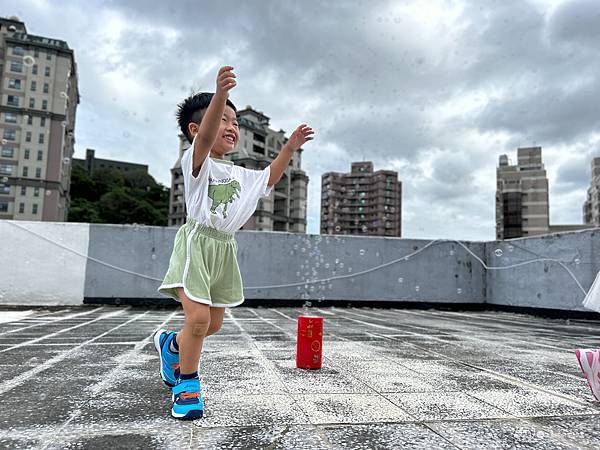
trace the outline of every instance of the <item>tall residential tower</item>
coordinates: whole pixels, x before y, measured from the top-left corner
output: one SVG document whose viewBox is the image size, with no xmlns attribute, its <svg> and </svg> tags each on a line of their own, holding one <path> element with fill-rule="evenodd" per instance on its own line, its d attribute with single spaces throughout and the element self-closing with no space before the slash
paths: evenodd
<svg viewBox="0 0 600 450">
<path fill-rule="evenodd" d="M 353 162 L 351 166 L 351 173 L 328 172 L 322 175 L 321 208 L 321 220 L 320 224 L 321 234 L 351 234 L 389 236 L 401 237 L 401 222 L 402 184 L 398 179 L 398 172 L 387 170 L 380 170 L 373 172 L 373 162 Z"/>
<path fill-rule="evenodd" d="M 77 71 L 73 50 L 62 40 L 28 34 L 24 23 L 15 17 L 0 19 L 0 134 L 2 138 L 0 150 L 0 219 L 65 221 L 69 205 L 69 192 L 71 161 L 74 149 L 74 133 L 76 109 L 79 102 Z"/>
</svg>

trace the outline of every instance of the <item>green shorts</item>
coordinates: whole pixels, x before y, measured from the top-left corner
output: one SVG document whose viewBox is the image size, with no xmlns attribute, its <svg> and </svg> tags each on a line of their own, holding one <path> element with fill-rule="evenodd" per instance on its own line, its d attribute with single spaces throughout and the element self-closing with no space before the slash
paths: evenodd
<svg viewBox="0 0 600 450">
<path fill-rule="evenodd" d="M 231 307 L 239 305 L 244 301 L 242 281 L 237 261 L 237 244 L 233 235 L 201 224 L 192 219 L 188 218 L 186 223 L 177 232 L 167 274 L 158 290 L 161 294 L 171 297 L 179 301 L 178 288 L 183 288 L 187 297 L 194 301 L 216 307 Z"/>
</svg>

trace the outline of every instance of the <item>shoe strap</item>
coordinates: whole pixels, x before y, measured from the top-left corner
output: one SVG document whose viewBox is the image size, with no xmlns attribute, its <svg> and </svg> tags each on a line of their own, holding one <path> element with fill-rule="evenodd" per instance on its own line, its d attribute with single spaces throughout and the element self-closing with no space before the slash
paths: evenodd
<svg viewBox="0 0 600 450">
<path fill-rule="evenodd" d="M 201 388 L 199 379 L 193 379 L 189 380 L 180 380 L 177 385 L 174 386 L 172 392 L 175 395 L 184 392 L 200 392 Z"/>
</svg>

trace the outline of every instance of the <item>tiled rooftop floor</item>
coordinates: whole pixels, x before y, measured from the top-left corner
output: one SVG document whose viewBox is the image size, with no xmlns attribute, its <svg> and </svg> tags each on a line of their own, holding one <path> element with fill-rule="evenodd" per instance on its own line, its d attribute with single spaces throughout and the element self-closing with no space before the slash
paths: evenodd
<svg viewBox="0 0 600 450">
<path fill-rule="evenodd" d="M 316 449 L 339 448 L 600 448 L 600 403 L 595 402 L 580 372 L 572 349 L 582 346 L 600 346 L 600 322 L 580 320 L 552 320 L 510 313 L 352 308 L 310 308 L 325 317 L 324 366 L 319 372 L 294 368 L 296 320 L 301 308 L 236 308 L 227 316 L 221 332 L 207 339 L 200 372 L 205 393 L 206 417 L 194 422 L 182 422 L 169 418 L 169 393 L 158 377 L 158 361 L 150 337 L 159 324 L 175 330 L 182 324 L 181 311 L 102 307 L 44 311 L 0 311 L 0 448 L 281 448 Z"/>
</svg>

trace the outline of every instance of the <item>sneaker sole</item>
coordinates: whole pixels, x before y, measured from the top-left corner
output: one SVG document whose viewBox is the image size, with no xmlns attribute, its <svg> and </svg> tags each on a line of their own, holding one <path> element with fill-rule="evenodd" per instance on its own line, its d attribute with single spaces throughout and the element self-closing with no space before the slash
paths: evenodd
<svg viewBox="0 0 600 450">
<path fill-rule="evenodd" d="M 175 418 L 181 420 L 192 420 L 199 419 L 203 417 L 203 410 L 194 410 L 190 411 L 185 414 L 181 414 L 177 413 L 172 410 L 171 411 L 171 415 Z"/>
<path fill-rule="evenodd" d="M 590 381 L 590 375 L 593 376 L 593 372 L 591 367 L 590 367 L 584 352 L 579 349 L 575 350 L 575 351 L 579 365 L 581 370 L 584 375 L 589 387 L 592 392 L 593 396 L 598 400 L 600 400 L 596 395 Z"/>
<path fill-rule="evenodd" d="M 169 382 L 164 378 L 163 373 L 163 363 L 161 347 L 160 342 L 160 334 L 161 334 L 167 330 L 160 329 L 155 332 L 153 339 L 154 345 L 159 355 L 160 365 L 159 373 L 162 380 L 163 380 L 164 384 L 171 388 L 174 387 L 174 384 Z"/>
</svg>

